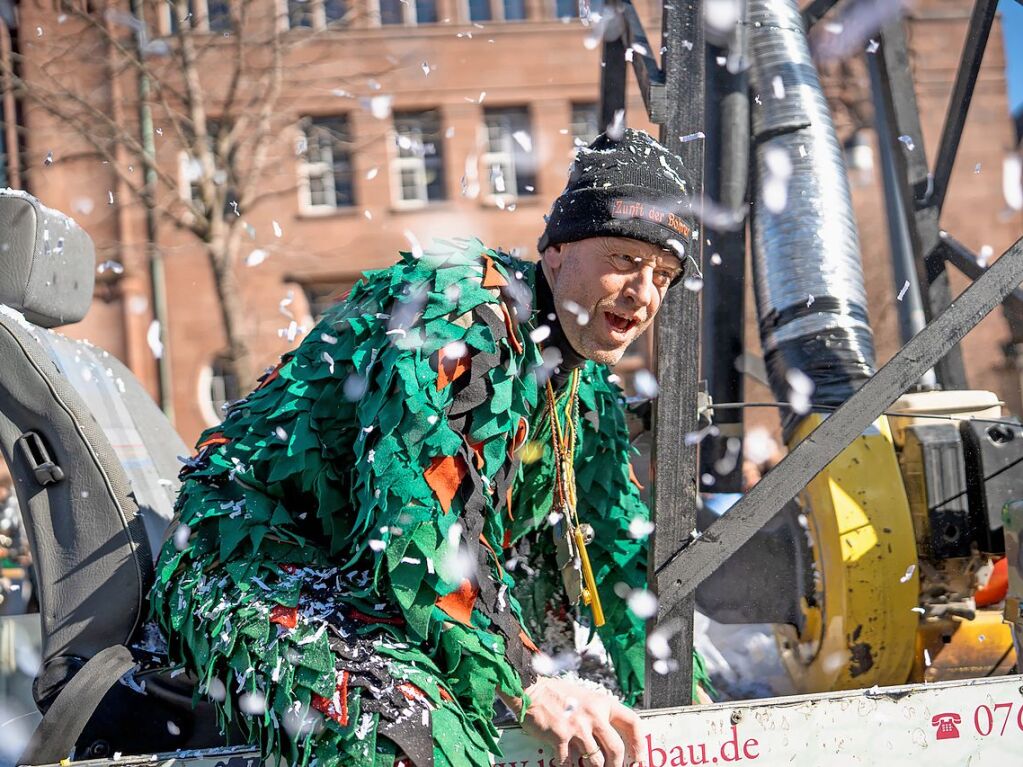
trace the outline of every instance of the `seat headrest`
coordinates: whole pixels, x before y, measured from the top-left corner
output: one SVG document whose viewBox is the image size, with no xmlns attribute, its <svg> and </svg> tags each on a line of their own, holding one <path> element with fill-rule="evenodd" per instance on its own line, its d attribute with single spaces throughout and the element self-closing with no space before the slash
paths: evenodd
<svg viewBox="0 0 1023 767">
<path fill-rule="evenodd" d="M 70 217 L 44 206 L 33 197 L 19 190 L 0 189 L 0 302 L 23 313 L 29 321 L 39 326 L 49 328 L 78 322 L 85 316 L 91 303 L 95 278 L 95 251 L 90 237 Z"/>
</svg>

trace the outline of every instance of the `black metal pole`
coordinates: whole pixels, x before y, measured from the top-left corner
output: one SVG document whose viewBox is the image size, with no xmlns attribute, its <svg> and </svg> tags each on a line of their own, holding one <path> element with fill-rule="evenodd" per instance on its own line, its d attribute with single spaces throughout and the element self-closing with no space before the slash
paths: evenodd
<svg viewBox="0 0 1023 767">
<path fill-rule="evenodd" d="M 960 140 L 998 4 L 998 0 L 977 0 L 972 12 L 963 50 L 947 111 L 935 164 L 932 203 L 940 213 L 943 205 Z"/>
<path fill-rule="evenodd" d="M 720 229 L 705 226 L 706 250 L 711 255 L 706 264 L 702 294 L 701 373 L 708 383 L 708 392 L 713 402 L 738 402 L 744 400 L 744 380 L 735 363 L 744 353 L 746 250 L 745 223 L 741 218 L 738 228 Z M 708 45 L 706 59 L 706 150 L 704 188 L 705 198 L 732 210 L 742 210 L 746 207 L 750 138 L 748 84 L 745 72 L 732 72 L 717 63 L 720 57 L 727 60 L 729 52 L 740 55 L 744 46 L 744 26 L 738 25 L 730 48 Z M 708 492 L 742 492 L 742 458 L 743 410 L 734 409 L 714 413 L 714 422 L 720 432 L 703 440 L 700 445 L 701 489 Z"/>
<path fill-rule="evenodd" d="M 866 54 L 866 61 L 871 83 L 872 98 L 875 110 L 875 125 L 879 148 L 883 190 L 895 289 L 899 298 L 897 305 L 901 344 L 905 344 L 926 325 L 926 321 L 905 213 L 893 150 L 891 142 L 886 139 L 890 134 L 891 115 L 887 111 L 881 92 L 879 68 L 876 55 Z M 932 389 L 936 383 L 934 372 L 929 371 L 920 382 L 925 386 Z"/>
<path fill-rule="evenodd" d="M 699 296 L 679 285 L 669 291 L 655 323 L 655 349 L 661 393 L 655 402 L 653 438 L 654 477 L 652 498 L 654 530 L 650 540 L 649 560 L 650 586 L 658 595 L 672 594 L 669 601 L 661 600 L 657 615 L 648 625 L 648 632 L 660 631 L 667 637 L 671 658 L 677 662 L 678 668 L 666 674 L 651 654 L 647 653 L 645 706 L 658 708 L 690 704 L 692 692 L 693 597 L 690 593 L 680 594 L 656 574 L 695 528 L 697 505 L 697 448 L 684 444 L 683 435 L 696 429 L 699 368 Z M 678 0 L 664 3 L 662 22 L 663 68 L 665 80 L 666 112 L 660 135 L 661 142 L 680 157 L 687 168 L 693 201 L 702 198 L 704 140 L 689 138 L 704 130 L 704 37 L 702 0 Z M 702 234 L 693 234 L 687 269 L 693 272 L 693 262 L 702 269 Z M 663 620 L 668 614 L 674 618 L 669 624 Z"/>
<path fill-rule="evenodd" d="M 609 28 L 618 31 L 617 37 L 605 38 L 602 45 L 601 75 L 600 79 L 599 130 L 603 133 L 613 122 L 616 114 L 620 109 L 624 118 L 626 103 L 626 32 L 622 9 L 617 5 L 609 6 L 608 11 L 615 14 L 616 18 L 610 22 Z"/>
<path fill-rule="evenodd" d="M 902 200 L 926 317 L 930 322 L 951 304 L 951 293 L 944 261 L 936 252 L 939 241 L 939 211 L 933 200 L 933 179 L 928 168 L 903 21 L 900 19 L 884 27 L 880 34 L 880 46 L 876 53 L 881 97 L 887 113 L 892 116 L 888 135 L 879 135 L 879 140 L 889 142 L 899 173 Z M 968 388 L 960 347 L 956 346 L 939 362 L 935 371 L 939 386 L 948 390 Z"/>
</svg>

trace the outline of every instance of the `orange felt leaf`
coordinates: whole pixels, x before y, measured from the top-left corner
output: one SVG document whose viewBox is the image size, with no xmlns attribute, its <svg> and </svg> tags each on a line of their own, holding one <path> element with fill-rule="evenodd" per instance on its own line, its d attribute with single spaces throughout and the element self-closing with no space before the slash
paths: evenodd
<svg viewBox="0 0 1023 767">
<path fill-rule="evenodd" d="M 335 705 L 334 701 L 314 693 L 311 697 L 311 706 L 315 709 L 342 726 L 347 726 L 349 720 L 347 699 L 349 671 L 343 671 L 341 683 L 337 687 L 335 696 L 338 700 L 339 707 Z"/>
<path fill-rule="evenodd" d="M 520 630 L 519 637 L 523 644 L 534 653 L 539 653 L 540 650 L 525 632 L 524 630 Z"/>
<path fill-rule="evenodd" d="M 440 391 L 466 373 L 471 370 L 471 356 L 467 353 L 459 358 L 447 356 L 443 346 L 438 352 L 437 379 L 436 388 Z"/>
<path fill-rule="evenodd" d="M 520 354 L 523 352 L 523 346 L 516 334 L 515 323 L 506 304 L 502 302 L 501 306 L 508 335 L 509 341 L 516 352 Z"/>
<path fill-rule="evenodd" d="M 516 451 L 525 444 L 528 434 L 528 420 L 524 417 L 520 417 L 516 433 L 511 446 L 512 452 Z"/>
<path fill-rule="evenodd" d="M 642 484 L 639 481 L 630 462 L 629 467 L 629 479 L 638 489 L 643 490 L 644 488 Z"/>
<path fill-rule="evenodd" d="M 439 597 L 434 604 L 453 619 L 465 625 L 470 625 L 471 613 L 479 591 L 468 579 L 463 579 L 456 590 L 446 595 Z"/>
<path fill-rule="evenodd" d="M 484 466 L 485 459 L 483 451 L 484 441 L 474 443 L 470 442 L 470 446 L 474 452 L 477 469 L 482 470 Z"/>
<path fill-rule="evenodd" d="M 297 625 L 298 611 L 297 607 L 289 607 L 277 604 L 273 607 L 270 613 L 269 619 L 271 623 L 275 623 L 287 629 L 294 629 Z"/>
<path fill-rule="evenodd" d="M 502 546 L 505 550 L 511 546 L 511 529 L 505 529 L 504 534 L 504 538 Z"/>
<path fill-rule="evenodd" d="M 445 514 L 450 511 L 451 504 L 467 472 L 467 468 L 463 459 L 459 456 L 437 456 L 431 459 L 431 465 L 424 473 L 425 480 L 437 497 Z"/>
<path fill-rule="evenodd" d="M 505 508 L 508 514 L 510 520 L 515 520 L 513 513 L 512 506 L 512 495 L 513 481 L 510 481 L 507 489 L 505 503 Z"/>
<path fill-rule="evenodd" d="M 499 577 L 503 577 L 503 569 L 500 563 L 500 560 L 496 552 L 493 547 L 481 532 L 479 538 L 481 542 L 487 549 L 493 557 L 497 568 Z"/>
<path fill-rule="evenodd" d="M 210 446 L 226 444 L 231 441 L 220 432 L 215 432 L 208 437 L 208 438 L 197 445 L 196 450 L 200 452 L 205 448 Z"/>
<path fill-rule="evenodd" d="M 441 698 L 446 701 L 452 701 L 453 697 L 442 686 L 438 685 L 438 691 Z"/>
<path fill-rule="evenodd" d="M 482 287 L 487 288 L 500 288 L 508 285 L 508 281 L 499 271 L 491 258 L 484 256 L 483 260 L 485 265 Z"/>
</svg>

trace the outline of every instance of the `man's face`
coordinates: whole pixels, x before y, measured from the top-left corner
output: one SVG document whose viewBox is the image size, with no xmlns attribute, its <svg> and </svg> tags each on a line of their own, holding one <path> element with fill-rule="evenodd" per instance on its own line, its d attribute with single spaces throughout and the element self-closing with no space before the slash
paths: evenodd
<svg viewBox="0 0 1023 767">
<path fill-rule="evenodd" d="M 652 322 L 671 282 L 682 270 L 682 262 L 675 254 L 643 241 L 619 237 L 597 237 L 549 247 L 542 254 L 542 264 L 551 287 L 559 320 L 568 341 L 577 352 L 587 358 L 603 364 L 617 364 L 629 346 Z"/>
</svg>

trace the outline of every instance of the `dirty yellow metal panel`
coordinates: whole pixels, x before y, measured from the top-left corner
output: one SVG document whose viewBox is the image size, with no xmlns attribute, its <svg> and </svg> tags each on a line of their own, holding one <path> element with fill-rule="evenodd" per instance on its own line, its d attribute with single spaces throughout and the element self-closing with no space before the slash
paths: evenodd
<svg viewBox="0 0 1023 767">
<path fill-rule="evenodd" d="M 798 689 L 805 693 L 905 683 L 913 663 L 918 615 L 913 610 L 918 604 L 917 554 L 910 511 L 887 420 L 882 418 L 841 453 L 800 495 L 817 568 L 816 603 L 805 605 L 808 621 L 800 637 L 791 628 L 778 630 L 783 659 Z M 804 438 L 822 421 L 822 415 L 814 414 L 805 419 L 793 436 L 792 445 Z"/>
<path fill-rule="evenodd" d="M 933 682 L 999 676 L 1009 673 L 1015 663 L 1016 658 L 1013 646 L 1011 627 L 1003 621 L 1001 610 L 981 610 L 973 621 L 951 617 L 925 620 L 919 627 L 916 646 L 916 654 L 910 679 L 911 682 Z"/>
</svg>

